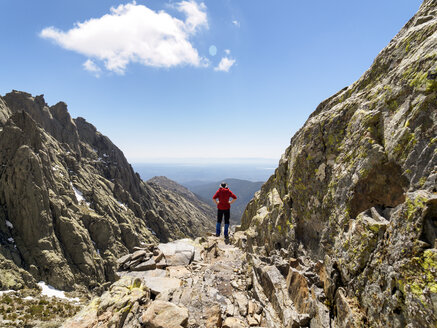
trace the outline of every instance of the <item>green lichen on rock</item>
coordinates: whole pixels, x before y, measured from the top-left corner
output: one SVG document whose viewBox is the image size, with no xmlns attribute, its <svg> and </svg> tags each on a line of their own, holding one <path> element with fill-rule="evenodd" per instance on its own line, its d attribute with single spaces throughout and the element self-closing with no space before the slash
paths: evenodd
<svg viewBox="0 0 437 328">
<path fill-rule="evenodd" d="M 273 177 L 263 186 L 255 201 L 249 204 L 244 215 L 243 228 L 251 231 L 249 237 L 251 244 L 265 248 L 267 252 L 275 252 L 275 234 L 265 234 L 262 230 L 270 224 L 278 226 L 281 216 L 293 216 L 293 227 L 287 230 L 281 222 L 281 233 L 286 230 L 289 237 L 294 236 L 288 244 L 279 244 L 293 254 L 299 254 L 301 249 L 312 257 L 331 265 L 333 277 L 338 275 L 349 296 L 355 295 L 368 315 L 368 325 L 374 327 L 417 326 L 429 327 L 435 318 L 430 304 L 436 299 L 434 286 L 430 280 L 435 278 L 431 253 L 435 246 L 433 225 L 436 208 L 434 201 L 437 154 L 436 143 L 437 119 L 436 44 L 437 23 L 435 0 L 426 0 L 416 14 L 377 57 L 371 67 L 358 81 L 322 102 L 300 130 L 292 138 Z M 267 195 L 275 188 L 281 191 L 281 198 L 293 201 L 278 211 L 267 211 L 262 224 L 256 227 L 250 224 L 260 209 L 267 206 Z M 400 296 L 395 287 L 397 280 L 404 280 L 405 288 Z M 420 300 L 429 306 L 416 306 L 417 295 L 424 290 L 427 294 Z M 397 271 L 401 267 L 405 270 L 401 277 Z M 408 266 L 412 271 L 408 275 Z"/>
<path fill-rule="evenodd" d="M 407 212 L 406 215 L 408 220 L 411 220 L 417 217 L 417 212 L 419 212 L 419 216 L 426 208 L 426 204 L 428 200 L 425 196 L 419 195 L 418 196 L 412 199 L 408 197 L 407 198 L 405 204 L 407 208 Z"/>
<path fill-rule="evenodd" d="M 398 282 L 402 292 L 407 293 L 407 289 L 410 289 L 413 294 L 420 299 L 427 293 L 437 294 L 437 249 L 428 249 L 418 256 L 413 257 L 409 262 L 402 267 L 402 277 Z"/>
</svg>

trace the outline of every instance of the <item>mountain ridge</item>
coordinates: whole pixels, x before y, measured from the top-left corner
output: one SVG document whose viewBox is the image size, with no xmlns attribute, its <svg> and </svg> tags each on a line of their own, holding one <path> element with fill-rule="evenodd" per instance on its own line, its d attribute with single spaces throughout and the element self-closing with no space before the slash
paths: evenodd
<svg viewBox="0 0 437 328">
<path fill-rule="evenodd" d="M 12 276 L 10 280 L 0 279 L 1 288 L 21 288 L 26 285 L 34 286 L 35 281 L 43 280 L 60 289 L 67 290 L 102 289 L 108 281 L 115 281 L 115 259 L 121 255 L 144 243 L 164 241 L 206 233 L 212 222 L 182 198 L 170 192 L 154 188 L 141 180 L 118 148 L 105 136 L 83 118 L 72 119 L 64 102 L 49 107 L 42 96 L 32 97 L 29 93 L 14 91 L 0 98 L 0 166 L 0 225 L 2 265 L 2 278 Z M 177 198 L 187 206 L 176 212 L 163 204 L 169 196 Z M 24 280 L 23 272 L 17 268 L 23 268 L 33 279 Z M 200 224 L 193 225 L 191 215 L 194 211 L 198 214 L 194 220 Z"/>
</svg>

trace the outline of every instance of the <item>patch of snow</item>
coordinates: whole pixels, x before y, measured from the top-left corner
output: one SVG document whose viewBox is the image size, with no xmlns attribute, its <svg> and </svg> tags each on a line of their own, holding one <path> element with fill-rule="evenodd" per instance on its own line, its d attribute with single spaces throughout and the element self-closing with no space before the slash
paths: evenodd
<svg viewBox="0 0 437 328">
<path fill-rule="evenodd" d="M 101 250 L 97 249 L 97 254 L 100 255 L 100 251 Z"/>
<path fill-rule="evenodd" d="M 0 296 L 5 295 L 3 294 L 8 294 L 16 291 L 12 290 L 3 290 L 5 291 L 0 291 Z"/>
<path fill-rule="evenodd" d="M 23 300 L 32 300 L 35 298 L 31 296 L 26 296 L 28 297 L 24 297 Z"/>
<path fill-rule="evenodd" d="M 40 286 L 42 290 L 41 294 L 50 297 L 56 297 L 64 299 L 71 301 L 79 302 L 79 298 L 70 298 L 65 296 L 65 292 L 60 290 L 55 289 L 53 286 L 49 285 L 42 281 L 40 281 L 39 283 L 38 281 L 38 286 Z"/>
<path fill-rule="evenodd" d="M 105 158 L 109 157 L 109 154 L 108 156 L 105 152 L 103 155 Z"/>
<path fill-rule="evenodd" d="M 10 221 L 6 220 L 6 225 L 8 228 L 13 229 L 14 228 L 12 223 Z"/>
<path fill-rule="evenodd" d="M 7 239 L 10 243 L 15 243 L 14 239 L 11 237 Z"/>
<path fill-rule="evenodd" d="M 118 201 L 117 200 L 118 205 L 126 211 L 127 211 L 127 209 L 126 205 Z"/>
<path fill-rule="evenodd" d="M 78 202 L 85 201 L 85 198 L 83 196 L 82 192 L 81 192 L 73 186 L 73 185 L 70 181 L 71 186 L 74 191 L 76 198 Z"/>
<path fill-rule="evenodd" d="M 155 235 L 156 237 L 156 233 L 150 228 L 147 229 L 153 234 L 151 235 Z"/>
</svg>

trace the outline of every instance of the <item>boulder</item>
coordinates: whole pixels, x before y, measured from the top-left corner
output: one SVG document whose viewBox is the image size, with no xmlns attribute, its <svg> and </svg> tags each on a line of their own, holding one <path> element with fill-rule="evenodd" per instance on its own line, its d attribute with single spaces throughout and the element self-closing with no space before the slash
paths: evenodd
<svg viewBox="0 0 437 328">
<path fill-rule="evenodd" d="M 150 304 L 150 305 L 141 317 L 141 321 L 144 327 L 155 328 L 176 328 L 187 327 L 188 319 L 188 311 L 186 308 L 178 306 L 173 303 L 157 300 Z"/>
<path fill-rule="evenodd" d="M 218 328 L 222 327 L 222 322 L 221 311 L 220 306 L 216 305 L 207 310 L 206 313 L 206 317 L 207 319 L 206 324 L 206 328 Z"/>
<path fill-rule="evenodd" d="M 293 302 L 294 306 L 299 313 L 304 314 L 309 314 L 313 312 L 313 307 L 312 300 L 309 289 L 308 284 L 307 278 L 305 276 L 295 269 L 291 268 L 289 271 L 286 282 L 287 287 L 290 297 Z"/>
<path fill-rule="evenodd" d="M 66 321 L 62 326 L 64 328 L 89 328 L 98 326 L 105 327 L 113 326 L 120 327 L 127 327 L 135 322 L 139 305 L 147 302 L 150 298 L 150 290 L 142 283 L 141 279 L 130 277 L 122 277 L 120 280 L 111 285 L 110 289 L 99 298 L 93 300 L 74 317 Z"/>
<path fill-rule="evenodd" d="M 157 276 L 159 277 L 144 277 L 143 279 L 145 286 L 147 286 L 155 296 L 156 295 L 171 290 L 176 289 L 180 287 L 182 282 L 180 279 L 174 278 L 165 277 L 161 277 Z"/>
<path fill-rule="evenodd" d="M 187 265 L 193 260 L 195 252 L 195 247 L 192 245 L 190 240 L 186 239 L 183 239 L 172 242 L 164 244 L 159 244 L 158 247 L 163 254 L 166 260 L 167 265 L 172 265 L 176 266 L 181 265 Z"/>
<path fill-rule="evenodd" d="M 248 324 L 247 324 L 242 320 L 238 318 L 233 317 L 229 317 L 225 319 L 222 326 L 224 328 L 241 328 L 248 327 Z"/>
</svg>

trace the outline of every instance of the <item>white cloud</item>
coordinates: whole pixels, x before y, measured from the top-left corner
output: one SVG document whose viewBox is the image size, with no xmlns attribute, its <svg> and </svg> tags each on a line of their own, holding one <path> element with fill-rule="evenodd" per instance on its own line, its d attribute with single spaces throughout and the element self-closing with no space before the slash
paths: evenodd
<svg viewBox="0 0 437 328">
<path fill-rule="evenodd" d="M 235 26 L 240 27 L 240 22 L 236 20 L 233 20 L 232 22 Z"/>
<path fill-rule="evenodd" d="M 193 1 L 183 1 L 177 4 L 176 3 L 176 8 L 181 12 L 185 13 L 187 17 L 186 22 L 185 21 L 186 26 L 190 31 L 195 32 L 199 28 L 203 26 L 208 27 L 207 17 L 206 12 L 206 7 L 204 3 L 198 4 Z"/>
<path fill-rule="evenodd" d="M 172 67 L 181 65 L 208 66 L 207 60 L 201 57 L 191 43 L 189 38 L 202 28 L 208 28 L 208 24 L 206 12 L 206 7 L 203 3 L 198 4 L 194 0 L 178 2 L 173 8 L 186 15 L 185 21 L 172 16 L 164 11 L 156 12 L 143 5 L 137 5 L 135 2 L 111 8 L 111 12 L 99 18 L 93 18 L 81 23 L 76 23 L 73 28 L 65 32 L 53 27 L 44 28 L 39 35 L 43 38 L 52 40 L 63 48 L 77 52 L 95 60 L 102 60 L 107 70 L 122 74 L 130 62 L 139 63 L 146 66 L 161 67 Z M 92 61 L 84 63 L 85 69 L 92 69 L 96 64 Z"/>
<path fill-rule="evenodd" d="M 87 59 L 83 64 L 84 69 L 90 72 L 95 73 L 93 74 L 97 77 L 101 76 L 100 75 L 101 70 L 99 66 L 95 64 L 95 62 L 90 59 Z"/>
<path fill-rule="evenodd" d="M 220 62 L 218 66 L 213 69 L 216 71 L 221 71 L 228 72 L 231 67 L 233 66 L 236 61 L 236 60 L 227 57 L 223 57 Z"/>
<path fill-rule="evenodd" d="M 225 49 L 224 52 L 228 55 L 232 52 L 228 49 Z"/>
</svg>

